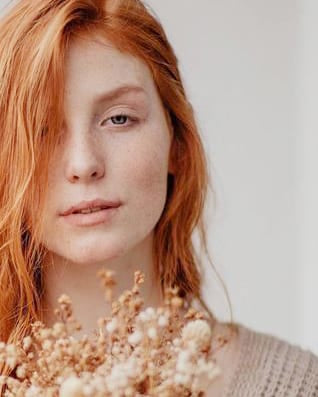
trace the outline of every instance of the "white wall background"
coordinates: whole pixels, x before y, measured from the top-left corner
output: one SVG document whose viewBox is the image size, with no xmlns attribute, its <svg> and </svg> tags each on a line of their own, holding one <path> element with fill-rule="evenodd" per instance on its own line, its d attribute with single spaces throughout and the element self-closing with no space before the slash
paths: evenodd
<svg viewBox="0 0 318 397">
<path fill-rule="evenodd" d="M 304 324 L 302 338 L 302 343 L 309 346 L 318 354 L 318 310 L 317 306 L 318 300 L 318 188 L 317 178 L 318 164 L 318 114 L 317 110 L 318 88 L 318 54 L 317 50 L 318 34 L 317 20 L 318 14 L 318 4 L 316 0 L 307 0 L 303 5 L 301 55 L 300 87 L 301 109 L 301 129 L 298 133 L 297 147 L 299 156 L 299 174 L 297 174 L 299 185 L 300 240 L 301 260 L 299 267 L 301 275 L 301 290 L 303 297 L 302 315 Z"/>
<path fill-rule="evenodd" d="M 147 0 L 163 24 L 179 58 L 187 90 L 195 109 L 210 163 L 210 170 L 216 193 L 216 209 L 212 195 L 209 201 L 209 245 L 214 263 L 228 290 L 234 311 L 234 320 L 259 331 L 271 333 L 318 353 L 318 318 L 316 305 L 318 301 L 318 208 L 318 193 L 317 174 L 318 168 L 317 99 L 318 85 L 317 24 L 318 4 L 316 0 L 173 0 Z M 229 312 L 222 285 L 211 269 L 206 272 L 203 291 L 209 305 L 221 319 L 230 320 Z M 2 7 L 9 1 L 4 1 Z"/>
<path fill-rule="evenodd" d="M 317 290 L 318 274 L 318 189 L 317 179 L 318 169 L 317 98 L 318 87 L 317 25 L 318 3 L 314 0 L 240 0 L 178 0 L 147 0 L 162 22 L 179 58 L 188 93 L 195 108 L 210 162 L 211 175 L 216 191 L 216 206 L 215 210 L 210 196 L 209 244 L 216 269 L 227 287 L 233 307 L 235 320 L 257 330 L 270 333 L 312 350 L 318 354 L 318 294 Z M 204 295 L 219 317 L 229 321 L 230 313 L 221 284 L 210 269 L 206 272 Z"/>
</svg>

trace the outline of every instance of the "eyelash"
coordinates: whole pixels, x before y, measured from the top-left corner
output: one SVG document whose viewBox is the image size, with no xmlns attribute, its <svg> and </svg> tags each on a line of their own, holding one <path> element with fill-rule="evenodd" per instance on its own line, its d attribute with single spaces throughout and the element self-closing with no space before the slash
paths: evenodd
<svg viewBox="0 0 318 397">
<path fill-rule="evenodd" d="M 105 119 L 101 122 L 102 127 L 104 123 L 105 122 L 112 119 L 120 117 L 126 117 L 129 121 L 130 119 L 130 123 L 133 124 L 137 123 L 139 120 L 136 118 L 128 115 L 124 113 L 120 113 Z M 47 131 L 47 127 L 44 127 L 42 130 L 41 136 L 43 137 L 46 135 Z M 128 128 L 129 125 L 126 125 L 126 123 L 124 124 L 112 124 L 115 126 L 120 126 L 124 128 Z M 114 127 L 117 128 L 119 127 Z"/>
<path fill-rule="evenodd" d="M 108 118 L 104 119 L 101 123 L 102 127 L 108 120 L 110 120 L 122 117 L 127 118 L 127 120 L 130 120 L 130 122 L 127 126 L 127 123 L 121 124 L 120 123 L 118 124 L 114 123 L 111 125 L 115 126 L 119 126 L 125 128 L 126 126 L 126 128 L 130 125 L 138 122 L 138 119 L 130 116 L 124 113 L 118 113 L 120 114 L 116 114 Z M 118 128 L 120 127 L 116 127 L 114 128 Z"/>
</svg>

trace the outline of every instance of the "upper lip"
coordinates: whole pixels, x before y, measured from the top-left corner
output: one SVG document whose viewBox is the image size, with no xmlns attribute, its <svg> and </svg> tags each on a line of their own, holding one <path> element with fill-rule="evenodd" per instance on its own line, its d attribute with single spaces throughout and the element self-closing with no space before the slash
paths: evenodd
<svg viewBox="0 0 318 397">
<path fill-rule="evenodd" d="M 93 199 L 95 200 L 87 201 L 82 201 L 77 204 L 72 206 L 65 211 L 61 213 L 62 216 L 66 216 L 78 211 L 91 208 L 90 209 L 99 207 L 103 208 L 114 207 L 119 207 L 122 203 L 118 201 L 109 201 L 101 199 Z"/>
</svg>

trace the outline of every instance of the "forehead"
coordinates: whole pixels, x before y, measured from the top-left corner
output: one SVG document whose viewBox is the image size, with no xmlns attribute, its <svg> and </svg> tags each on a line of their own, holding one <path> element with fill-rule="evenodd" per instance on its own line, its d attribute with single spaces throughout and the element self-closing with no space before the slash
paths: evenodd
<svg viewBox="0 0 318 397">
<path fill-rule="evenodd" d="M 66 96 L 75 91 L 83 92 L 87 97 L 102 95 L 106 90 L 110 91 L 119 86 L 130 85 L 139 85 L 149 93 L 154 90 L 154 82 L 149 67 L 140 59 L 130 54 L 121 52 L 111 43 L 102 38 L 93 37 L 88 39 L 79 38 L 73 39 L 66 55 L 65 72 L 65 92 Z"/>
</svg>

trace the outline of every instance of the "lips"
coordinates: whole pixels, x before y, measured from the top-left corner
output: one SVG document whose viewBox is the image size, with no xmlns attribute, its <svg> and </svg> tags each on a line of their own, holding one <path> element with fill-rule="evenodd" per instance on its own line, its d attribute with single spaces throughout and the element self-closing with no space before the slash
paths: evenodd
<svg viewBox="0 0 318 397">
<path fill-rule="evenodd" d="M 120 206 L 122 202 L 118 201 L 108 201 L 101 199 L 94 199 L 96 200 L 86 201 L 82 201 L 76 205 L 72 206 L 65 211 L 60 214 L 62 216 L 67 216 L 73 214 L 89 214 L 92 212 L 96 212 L 100 210 L 111 208 L 116 208 Z"/>
</svg>

